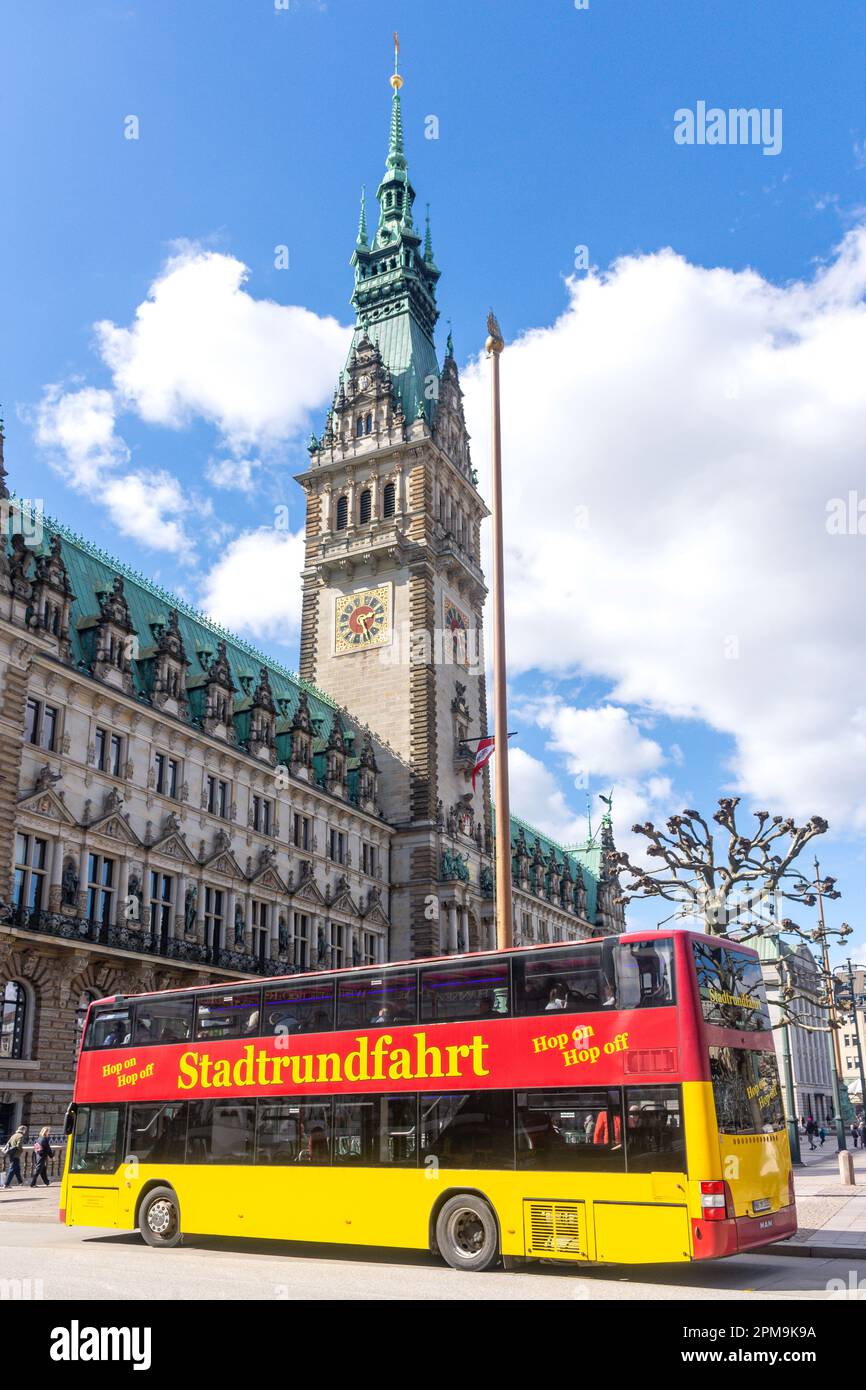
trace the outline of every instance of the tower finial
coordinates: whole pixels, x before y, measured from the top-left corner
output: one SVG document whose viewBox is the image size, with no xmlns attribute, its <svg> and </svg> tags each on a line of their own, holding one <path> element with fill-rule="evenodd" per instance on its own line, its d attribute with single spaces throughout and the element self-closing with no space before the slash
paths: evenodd
<svg viewBox="0 0 866 1390">
<path fill-rule="evenodd" d="M 365 247 L 368 243 L 368 236 L 366 220 L 366 187 L 362 184 L 361 193 L 361 199 L 359 221 L 357 237 L 357 245 Z"/>
<path fill-rule="evenodd" d="M 424 257 L 427 262 L 433 263 L 433 257 L 431 233 L 430 222 L 430 205 L 428 201 L 426 205 L 425 234 L 424 251 Z"/>
<path fill-rule="evenodd" d="M 389 80 L 392 87 L 397 93 L 403 85 L 403 79 L 398 70 L 400 49 L 398 33 L 394 31 L 394 72 Z"/>
</svg>

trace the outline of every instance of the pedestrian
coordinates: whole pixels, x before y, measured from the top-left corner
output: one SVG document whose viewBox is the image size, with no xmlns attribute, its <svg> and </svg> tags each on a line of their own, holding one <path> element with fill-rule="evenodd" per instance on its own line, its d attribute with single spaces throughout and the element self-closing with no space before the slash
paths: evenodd
<svg viewBox="0 0 866 1390">
<path fill-rule="evenodd" d="M 809 1141 L 810 1150 L 815 1150 L 816 1146 L 814 1141 L 817 1127 L 813 1118 L 809 1116 L 806 1123 L 806 1134 Z"/>
<path fill-rule="evenodd" d="M 855 1150 L 858 1148 L 859 1134 L 859 1127 L 856 1119 L 850 1123 L 850 1131 L 853 1142 L 853 1146 Z"/>
<path fill-rule="evenodd" d="M 23 1152 L 23 1144 L 26 1134 L 26 1126 L 21 1124 L 0 1151 L 7 1159 L 7 1171 L 4 1186 L 5 1190 L 11 1187 L 13 1179 L 17 1178 L 19 1185 L 24 1185 L 21 1173 L 21 1160 Z"/>
<path fill-rule="evenodd" d="M 38 1179 L 41 1179 L 46 1186 L 50 1185 L 47 1169 L 47 1162 L 54 1155 L 50 1142 L 50 1128 L 46 1126 L 41 1129 L 38 1137 L 34 1144 L 33 1149 L 35 1157 L 35 1164 L 30 1184 L 31 1187 L 35 1187 Z"/>
<path fill-rule="evenodd" d="M 823 1147 L 826 1137 L 826 1130 L 823 1122 L 818 1129 L 818 1134 L 820 1142 L 820 1146 Z"/>
<path fill-rule="evenodd" d="M 859 1134 L 861 1143 L 861 1147 L 866 1148 L 866 1118 L 861 1118 L 859 1126 Z"/>
</svg>

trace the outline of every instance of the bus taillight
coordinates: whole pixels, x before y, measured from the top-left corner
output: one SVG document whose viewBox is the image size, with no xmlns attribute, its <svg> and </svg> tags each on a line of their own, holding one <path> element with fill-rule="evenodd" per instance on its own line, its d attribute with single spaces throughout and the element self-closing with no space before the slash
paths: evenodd
<svg viewBox="0 0 866 1390">
<path fill-rule="evenodd" d="M 721 1180 L 712 1180 L 700 1182 L 702 1216 L 704 1220 L 711 1221 L 723 1220 L 734 1215 L 733 1203 L 730 1191 L 727 1183 Z"/>
</svg>

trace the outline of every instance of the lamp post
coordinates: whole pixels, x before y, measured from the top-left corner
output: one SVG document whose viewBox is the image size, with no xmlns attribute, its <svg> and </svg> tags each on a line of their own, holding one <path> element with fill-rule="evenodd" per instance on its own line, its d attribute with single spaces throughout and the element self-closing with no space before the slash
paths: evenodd
<svg viewBox="0 0 866 1390">
<path fill-rule="evenodd" d="M 497 320 L 492 312 L 488 315 L 486 349 L 491 361 L 491 455 L 493 647 L 494 729 L 494 763 L 496 786 L 495 811 L 495 867 L 497 947 L 501 950 L 513 945 L 513 919 L 508 761 L 504 596 L 504 557 L 502 499 L 499 358 L 505 346 Z"/>
<path fill-rule="evenodd" d="M 781 1030 L 782 1054 L 782 1062 L 785 1088 L 788 1136 L 791 1162 L 793 1166 L 802 1166 L 799 1130 L 797 1118 L 792 1063 L 790 1026 L 786 1019 Z M 788 970 L 787 963 L 782 961 L 781 952 L 778 963 L 780 981 L 782 985 L 782 972 Z"/>
<path fill-rule="evenodd" d="M 828 935 L 824 915 L 823 902 L 824 896 L 839 896 L 833 886 L 833 880 L 821 881 L 818 861 L 815 857 L 815 889 L 817 896 L 820 928 L 812 935 L 822 950 L 822 968 L 827 998 L 826 1003 L 830 1027 L 829 1052 L 837 1145 L 840 1153 L 847 1149 L 844 1119 L 842 1113 L 840 1082 L 841 1062 L 838 1034 L 838 1023 L 829 954 Z"/>
</svg>

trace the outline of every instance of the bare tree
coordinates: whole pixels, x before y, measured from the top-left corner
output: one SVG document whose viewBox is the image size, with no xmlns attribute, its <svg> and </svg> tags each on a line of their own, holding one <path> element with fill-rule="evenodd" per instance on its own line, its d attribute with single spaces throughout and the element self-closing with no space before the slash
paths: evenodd
<svg viewBox="0 0 866 1390">
<path fill-rule="evenodd" d="M 724 797 L 712 818 L 725 835 L 720 847 L 705 817 L 692 808 L 668 819 L 663 830 L 649 822 L 633 826 L 633 832 L 647 839 L 646 857 L 663 861 L 657 871 L 633 864 L 627 853 L 611 849 L 606 856 L 612 872 L 631 878 L 616 901 L 626 904 L 636 898 L 657 897 L 677 905 L 683 917 L 695 917 L 707 934 L 729 936 L 762 921 L 764 912 L 772 915 L 777 897 L 811 907 L 817 902 L 815 887 L 794 864 L 808 842 L 829 829 L 826 820 L 814 815 L 801 827 L 791 818 L 759 811 L 753 813 L 757 825 L 750 834 L 742 832 L 736 821 L 739 797 Z"/>
</svg>

